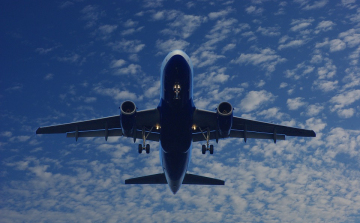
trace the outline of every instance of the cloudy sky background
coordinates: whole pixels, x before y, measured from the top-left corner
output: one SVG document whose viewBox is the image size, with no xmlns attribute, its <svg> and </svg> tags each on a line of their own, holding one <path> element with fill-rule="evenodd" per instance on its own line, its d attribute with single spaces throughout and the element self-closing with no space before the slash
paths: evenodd
<svg viewBox="0 0 360 223">
<path fill-rule="evenodd" d="M 360 117 L 360 8 L 355 0 L 301 0 L 285 1 L 267 0 L 237 1 L 217 0 L 178 1 L 148 0 L 103 2 L 74 0 L 70 1 L 4 1 L 0 3 L 1 54 L 0 67 L 0 158 L 0 218 L 2 222 L 78 222 L 90 221 L 107 222 L 221 222 L 360 222 L 359 115 Z M 77 121 L 119 114 L 118 108 L 123 100 L 133 100 L 140 110 L 154 107 L 159 103 L 160 67 L 163 59 L 171 49 L 183 49 L 191 58 L 194 65 L 194 101 L 198 108 L 213 110 L 221 101 L 229 101 L 235 108 L 235 115 L 267 122 L 311 129 L 317 133 L 317 137 L 310 139 L 288 137 L 286 141 L 275 144 L 271 141 L 226 139 L 215 145 L 214 155 L 201 155 L 201 143 L 194 143 L 190 172 L 226 180 L 226 186 L 198 186 L 184 185 L 177 194 L 173 195 L 167 185 L 123 185 L 127 178 L 162 172 L 158 155 L 158 143 L 151 143 L 152 151 L 149 155 L 137 153 L 137 144 L 133 144 L 130 139 L 114 137 L 107 142 L 102 138 L 80 139 L 76 142 L 61 135 L 35 135 L 36 129 L 41 126 Z"/>
</svg>

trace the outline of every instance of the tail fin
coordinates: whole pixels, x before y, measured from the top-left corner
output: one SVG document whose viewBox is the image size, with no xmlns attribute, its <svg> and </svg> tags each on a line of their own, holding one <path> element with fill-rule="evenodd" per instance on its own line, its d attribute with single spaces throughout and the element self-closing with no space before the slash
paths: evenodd
<svg viewBox="0 0 360 223">
<path fill-rule="evenodd" d="M 222 180 L 206 177 L 187 173 L 186 174 L 182 183 L 183 184 L 205 185 L 225 185 L 225 182 Z M 129 179 L 125 180 L 125 184 L 167 184 L 167 181 L 164 173 L 159 173 L 161 174 L 157 174 L 140 177 L 134 178 Z"/>
</svg>

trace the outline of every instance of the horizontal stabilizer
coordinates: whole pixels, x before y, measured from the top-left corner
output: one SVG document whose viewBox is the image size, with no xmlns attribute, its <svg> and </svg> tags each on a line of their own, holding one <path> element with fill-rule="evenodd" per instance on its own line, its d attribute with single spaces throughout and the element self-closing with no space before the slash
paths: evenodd
<svg viewBox="0 0 360 223">
<path fill-rule="evenodd" d="M 225 182 L 222 180 L 206 177 L 192 174 L 186 174 L 182 183 L 183 184 L 205 185 L 225 185 Z M 125 180 L 125 184 L 167 184 L 167 181 L 164 173 L 159 173 L 161 174 L 157 174 L 140 177 L 134 178 L 129 179 Z"/>
<path fill-rule="evenodd" d="M 167 183 L 164 172 L 159 174 L 157 174 L 140 177 L 134 178 L 129 179 L 125 180 L 125 184 L 167 184 Z"/>
<path fill-rule="evenodd" d="M 204 185 L 225 185 L 225 182 L 222 180 L 207 177 L 191 174 L 186 174 L 184 180 L 183 179 L 183 184 L 187 184 Z"/>
</svg>

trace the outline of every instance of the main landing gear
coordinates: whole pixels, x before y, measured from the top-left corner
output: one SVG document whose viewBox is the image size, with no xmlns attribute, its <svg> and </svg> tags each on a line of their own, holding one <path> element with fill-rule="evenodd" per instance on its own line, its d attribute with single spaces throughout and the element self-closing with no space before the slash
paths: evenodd
<svg viewBox="0 0 360 223">
<path fill-rule="evenodd" d="M 202 145 L 202 154 L 205 154 L 207 150 L 208 151 L 211 153 L 209 154 L 213 154 L 214 150 L 214 146 L 213 145 L 209 145 L 210 135 L 210 130 L 211 129 L 207 128 L 206 136 L 204 133 L 200 127 L 199 127 L 201 132 L 206 140 L 206 145 Z"/>
<path fill-rule="evenodd" d="M 145 131 L 145 126 L 144 128 L 143 126 L 142 133 L 143 144 L 139 144 L 138 147 L 138 153 L 141 154 L 144 149 L 148 155 L 150 152 L 150 145 L 145 143 L 147 138 L 150 134 L 153 128 L 153 126 L 149 131 L 147 135 Z"/>
</svg>

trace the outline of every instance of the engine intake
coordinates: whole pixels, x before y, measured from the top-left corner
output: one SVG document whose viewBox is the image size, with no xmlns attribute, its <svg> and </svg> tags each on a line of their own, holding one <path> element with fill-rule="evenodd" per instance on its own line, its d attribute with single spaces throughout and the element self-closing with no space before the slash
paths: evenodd
<svg viewBox="0 0 360 223">
<path fill-rule="evenodd" d="M 127 136 L 128 137 L 133 137 L 136 132 L 136 118 L 135 120 L 136 114 L 136 107 L 134 102 L 130 101 L 126 101 L 122 103 L 120 107 L 121 112 L 120 115 L 120 124 L 122 129 L 123 135 Z"/>
<path fill-rule="evenodd" d="M 221 102 L 217 108 L 217 120 L 218 132 L 220 137 L 227 137 L 230 135 L 230 131 L 232 126 L 233 118 L 233 108 L 231 104 L 227 102 Z"/>
</svg>

